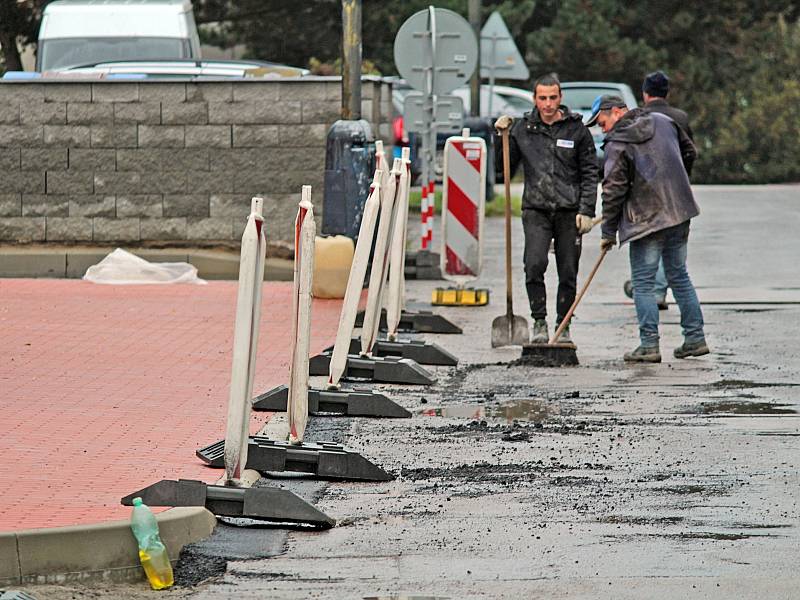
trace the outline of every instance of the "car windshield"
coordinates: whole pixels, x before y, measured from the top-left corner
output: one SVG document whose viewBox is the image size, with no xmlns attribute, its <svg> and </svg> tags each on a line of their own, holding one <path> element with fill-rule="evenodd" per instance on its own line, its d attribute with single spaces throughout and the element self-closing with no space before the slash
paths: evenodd
<svg viewBox="0 0 800 600">
<path fill-rule="evenodd" d="M 562 102 L 572 111 L 584 113 L 589 113 L 594 101 L 599 95 L 611 93 L 615 93 L 621 95 L 618 89 L 603 87 L 582 87 L 580 88 L 562 88 Z"/>
<path fill-rule="evenodd" d="M 47 39 L 40 42 L 39 52 L 41 61 L 40 71 L 54 70 L 103 62 L 163 59 L 180 59 L 191 58 L 189 41 L 176 38 L 162 38 L 148 37 L 146 38 L 89 38 Z"/>
<path fill-rule="evenodd" d="M 518 96 L 508 95 L 502 95 L 503 100 L 521 114 L 532 111 L 533 110 L 534 104 L 532 99 L 529 100 Z"/>
</svg>

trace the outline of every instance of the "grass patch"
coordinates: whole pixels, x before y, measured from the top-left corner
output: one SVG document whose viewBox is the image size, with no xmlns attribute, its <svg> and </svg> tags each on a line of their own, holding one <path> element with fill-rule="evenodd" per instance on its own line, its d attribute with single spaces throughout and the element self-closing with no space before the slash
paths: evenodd
<svg viewBox="0 0 800 600">
<path fill-rule="evenodd" d="M 497 216 L 503 216 L 505 213 L 505 198 L 501 195 L 495 195 L 491 201 L 487 201 L 485 207 L 485 215 L 490 217 Z M 421 192 L 412 190 L 409 199 L 409 210 L 412 212 L 420 212 L 421 200 Z M 511 196 L 511 204 L 512 214 L 515 216 L 521 216 L 521 198 L 518 196 Z M 442 200 L 442 191 L 435 191 L 435 210 L 436 214 L 441 214 Z"/>
</svg>

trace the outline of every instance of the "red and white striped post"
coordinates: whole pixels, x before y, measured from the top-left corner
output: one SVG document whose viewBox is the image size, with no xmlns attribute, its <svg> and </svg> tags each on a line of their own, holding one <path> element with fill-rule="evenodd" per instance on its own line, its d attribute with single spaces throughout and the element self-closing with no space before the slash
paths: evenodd
<svg viewBox="0 0 800 600">
<path fill-rule="evenodd" d="M 310 330 L 312 295 L 312 279 L 314 264 L 314 244 L 316 229 L 311 198 L 311 186 L 303 186 L 295 226 L 295 245 L 293 311 L 292 358 L 290 367 L 287 409 L 287 416 L 289 424 L 289 443 L 294 444 L 302 444 L 308 416 L 308 391 Z"/>
<path fill-rule="evenodd" d="M 483 139 L 469 136 L 469 129 L 464 129 L 461 136 L 451 136 L 445 144 L 444 159 L 442 220 L 442 239 L 443 251 L 440 256 L 440 265 L 443 276 L 461 287 L 479 276 L 482 266 L 482 241 L 485 209 L 486 145 Z"/>
<path fill-rule="evenodd" d="M 421 250 L 427 251 L 431 250 L 435 202 L 435 194 L 434 181 L 423 182 L 421 194 Z"/>
<path fill-rule="evenodd" d="M 263 228 L 263 198 L 252 198 L 250 214 L 242 237 L 236 314 L 235 319 L 231 378 L 224 450 L 224 459 L 227 485 L 239 485 L 247 462 L 247 451 L 249 439 L 249 424 L 258 339 L 266 244 Z"/>
</svg>

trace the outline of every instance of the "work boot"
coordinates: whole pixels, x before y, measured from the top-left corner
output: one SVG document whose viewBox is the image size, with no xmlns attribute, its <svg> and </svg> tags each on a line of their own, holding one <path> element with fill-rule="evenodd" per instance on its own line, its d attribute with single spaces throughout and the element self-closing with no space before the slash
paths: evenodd
<svg viewBox="0 0 800 600">
<path fill-rule="evenodd" d="M 564 329 L 556 343 L 572 343 L 570 333 L 570 329 L 571 323 L 568 323 Z M 556 330 L 560 325 L 559 321 L 556 326 Z"/>
<path fill-rule="evenodd" d="M 647 347 L 643 346 L 640 346 L 631 352 L 625 353 L 623 357 L 625 362 L 638 362 L 661 363 L 661 355 L 658 346 Z"/>
<path fill-rule="evenodd" d="M 547 323 L 545 319 L 535 319 L 533 326 L 533 332 L 532 336 L 531 343 L 547 343 L 549 340 L 548 328 Z"/>
<path fill-rule="evenodd" d="M 705 340 L 701 340 L 701 341 L 689 343 L 690 342 L 685 342 L 680 346 L 674 350 L 674 357 L 681 359 L 689 357 L 695 357 L 709 354 L 710 351 Z"/>
<path fill-rule="evenodd" d="M 668 304 L 665 298 L 661 298 L 663 299 L 657 299 L 657 306 L 660 311 L 667 310 L 669 309 Z"/>
<path fill-rule="evenodd" d="M 626 296 L 632 299 L 633 297 L 633 285 L 631 280 L 626 280 L 623 286 L 623 290 Z"/>
</svg>

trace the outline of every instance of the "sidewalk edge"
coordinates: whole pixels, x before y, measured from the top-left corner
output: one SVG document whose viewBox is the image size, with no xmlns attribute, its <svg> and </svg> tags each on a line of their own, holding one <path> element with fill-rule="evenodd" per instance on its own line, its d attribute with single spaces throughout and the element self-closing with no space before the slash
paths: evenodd
<svg viewBox="0 0 800 600">
<path fill-rule="evenodd" d="M 117 582 L 143 580 L 144 574 L 139 563 L 138 550 L 128 519 L 98 524 L 24 530 L 0 534 L 0 557 L 7 566 L 0 569 L 0 586 L 28 584 L 61 583 L 76 581 L 100 580 Z M 172 562 L 176 561 L 183 546 L 208 537 L 216 526 L 216 517 L 204 507 L 176 507 L 157 514 L 161 538 L 166 546 Z"/>
</svg>

